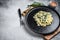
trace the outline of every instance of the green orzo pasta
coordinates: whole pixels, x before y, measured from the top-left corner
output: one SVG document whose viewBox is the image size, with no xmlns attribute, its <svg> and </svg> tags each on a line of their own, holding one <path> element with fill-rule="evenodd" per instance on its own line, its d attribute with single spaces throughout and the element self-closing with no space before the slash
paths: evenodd
<svg viewBox="0 0 60 40">
<path fill-rule="evenodd" d="M 53 20 L 53 18 L 50 12 L 40 11 L 34 15 L 33 18 L 35 19 L 37 26 L 39 26 L 46 27 L 46 26 L 51 24 Z"/>
</svg>

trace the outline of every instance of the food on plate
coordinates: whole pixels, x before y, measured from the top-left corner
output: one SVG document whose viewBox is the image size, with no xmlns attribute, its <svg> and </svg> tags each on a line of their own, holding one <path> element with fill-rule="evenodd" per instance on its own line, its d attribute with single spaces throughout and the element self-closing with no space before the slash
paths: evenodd
<svg viewBox="0 0 60 40">
<path fill-rule="evenodd" d="M 53 18 L 51 13 L 49 12 L 44 11 L 40 11 L 36 13 L 33 17 L 36 22 L 37 26 L 39 26 L 46 27 L 47 25 L 51 25 L 53 21 Z"/>
</svg>

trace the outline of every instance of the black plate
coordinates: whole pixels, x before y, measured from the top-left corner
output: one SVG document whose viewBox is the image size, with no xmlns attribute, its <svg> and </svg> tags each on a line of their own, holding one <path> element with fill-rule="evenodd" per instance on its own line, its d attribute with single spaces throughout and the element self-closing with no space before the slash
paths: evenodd
<svg viewBox="0 0 60 40">
<path fill-rule="evenodd" d="M 42 7 L 38 7 L 31 9 L 33 10 L 30 10 L 26 16 L 26 22 L 28 26 L 33 32 L 41 34 L 49 34 L 53 32 L 59 27 L 60 21 L 59 14 L 55 9 L 45 6 L 40 6 Z M 51 12 L 52 16 L 53 16 L 53 20 L 52 24 L 44 28 L 45 27 L 37 26 L 37 25 L 33 17 L 38 11 L 47 11 Z"/>
</svg>

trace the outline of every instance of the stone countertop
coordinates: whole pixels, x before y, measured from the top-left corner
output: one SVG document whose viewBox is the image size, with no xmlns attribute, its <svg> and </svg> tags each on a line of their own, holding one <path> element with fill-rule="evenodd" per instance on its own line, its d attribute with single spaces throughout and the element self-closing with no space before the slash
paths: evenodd
<svg viewBox="0 0 60 40">
<path fill-rule="evenodd" d="M 19 7 L 21 10 L 23 12 L 26 8 L 28 4 L 29 4 L 35 1 L 34 0 L 9 0 L 9 1 L 7 1 L 7 3 L 5 4 L 3 1 L 2 3 L 4 4 L 3 6 L 0 6 L 0 40 L 43 40 L 43 38 L 31 35 L 33 35 L 30 34 L 25 30 L 25 27 L 23 25 L 20 25 L 20 19 L 19 18 L 18 12 L 17 11 Z M 60 33 L 51 40 L 60 40 Z M 46 6 L 49 3 L 49 0 L 46 1 L 46 0 L 42 0 L 42 1 L 38 0 L 39 2 L 43 2 L 45 4 L 46 3 Z M 59 8 L 60 6 L 57 7 L 57 11 L 60 12 L 60 9 Z M 35 0 L 36 1 L 36 0 Z M 59 2 L 60 3 L 60 2 Z"/>
</svg>

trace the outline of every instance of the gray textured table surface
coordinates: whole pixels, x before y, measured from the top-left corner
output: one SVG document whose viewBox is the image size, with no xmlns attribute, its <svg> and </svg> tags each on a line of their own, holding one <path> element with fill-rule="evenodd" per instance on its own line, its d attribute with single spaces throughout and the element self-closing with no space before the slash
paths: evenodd
<svg viewBox="0 0 60 40">
<path fill-rule="evenodd" d="M 5 0 L 0 0 L 0 40 L 43 40 L 43 38 L 35 36 L 30 35 L 25 29 L 23 25 L 20 25 L 20 21 L 17 10 L 19 9 L 17 8 L 21 8 L 22 11 L 26 9 L 27 5 L 33 2 L 35 0 L 29 0 L 31 1 L 27 0 L 7 0 L 3 1 Z M 60 34 L 59 34 L 52 39 L 53 40 L 60 40 Z M 41 0 L 43 1 L 39 0 L 37 1 L 42 2 L 47 5 L 49 2 L 49 0 L 45 1 L 47 0 Z M 59 5 L 56 10 L 59 12 L 60 10 Z M 56 0 L 56 1 L 57 1 L 58 0 Z M 59 3 L 60 3 L 60 2 L 59 1 Z"/>
</svg>

